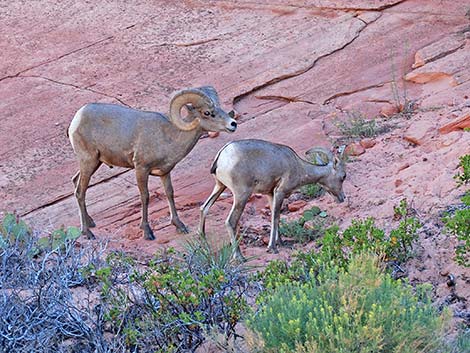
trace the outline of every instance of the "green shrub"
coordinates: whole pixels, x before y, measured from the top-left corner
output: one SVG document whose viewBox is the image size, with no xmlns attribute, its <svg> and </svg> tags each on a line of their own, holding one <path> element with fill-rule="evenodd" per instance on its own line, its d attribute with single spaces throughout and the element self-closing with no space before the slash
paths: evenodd
<svg viewBox="0 0 470 353">
<path fill-rule="evenodd" d="M 412 252 L 412 244 L 418 237 L 418 231 L 421 226 L 420 222 L 414 217 L 409 217 L 409 208 L 404 198 L 395 209 L 395 218 L 400 220 L 398 226 L 390 231 L 388 237 L 384 231 L 376 226 L 374 219 L 369 217 L 364 220 L 353 220 L 351 225 L 341 233 L 338 227 L 335 226 L 328 229 L 321 241 L 322 247 L 321 251 L 325 259 L 331 259 L 336 262 L 342 267 L 346 267 L 351 254 L 357 254 L 365 251 L 374 253 L 381 257 L 384 261 L 404 261 L 410 257 Z"/>
<path fill-rule="evenodd" d="M 464 266 L 470 267 L 470 191 L 468 190 L 462 198 L 463 208 L 455 211 L 454 215 L 446 215 L 443 220 L 447 231 L 449 234 L 455 236 L 459 242 L 456 249 L 456 256 L 455 258 L 457 263 Z M 470 155 L 461 156 L 459 165 L 462 171 L 458 173 L 454 176 L 459 186 L 460 186 L 470 183 Z"/>
<path fill-rule="evenodd" d="M 264 341 L 264 352 L 348 352 L 401 352 L 405 353 L 432 352 L 439 348 L 442 344 L 443 329 L 449 317 L 447 310 L 442 315 L 432 306 L 430 298 L 430 288 L 426 286 L 417 287 L 415 292 L 413 288 L 393 279 L 378 268 L 376 257 L 361 254 L 353 257 L 345 269 L 333 264 L 326 264 L 318 274 L 312 274 L 303 282 L 285 282 L 262 297 L 258 310 L 247 321 L 248 326 Z"/>
<path fill-rule="evenodd" d="M 281 237 L 288 237 L 294 239 L 295 242 L 304 243 L 310 241 L 322 235 L 324 231 L 326 213 L 321 211 L 317 206 L 313 206 L 312 208 L 304 211 L 300 219 L 289 221 L 280 220 L 279 231 Z"/>
<path fill-rule="evenodd" d="M 352 256 L 365 252 L 372 253 L 378 256 L 383 262 L 400 262 L 411 256 L 411 244 L 417 237 L 417 231 L 420 225 L 417 219 L 408 216 L 409 210 L 406 200 L 402 200 L 395 210 L 396 219 L 401 217 L 398 227 L 392 230 L 387 237 L 384 231 L 376 226 L 373 218 L 368 218 L 364 220 L 353 220 L 351 226 L 341 232 L 337 224 L 323 230 L 323 236 L 319 242 L 321 246 L 319 250 L 314 249 L 308 252 L 298 252 L 293 255 L 293 260 L 289 263 L 279 260 L 270 262 L 264 271 L 257 273 L 257 280 L 261 281 L 268 291 L 286 283 L 297 281 L 303 282 L 311 278 L 311 275 L 321 272 L 323 267 L 327 264 L 333 263 L 343 269 L 347 267 Z"/>
</svg>

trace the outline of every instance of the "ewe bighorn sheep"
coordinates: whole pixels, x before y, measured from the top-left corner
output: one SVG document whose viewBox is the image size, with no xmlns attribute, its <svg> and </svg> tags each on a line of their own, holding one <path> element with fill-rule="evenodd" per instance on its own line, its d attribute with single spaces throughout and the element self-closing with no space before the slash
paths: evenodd
<svg viewBox="0 0 470 353">
<path fill-rule="evenodd" d="M 170 173 L 177 163 L 190 152 L 205 131 L 223 131 L 234 132 L 237 127 L 233 111 L 227 113 L 221 108 L 216 90 L 212 87 L 207 86 L 199 88 L 187 89 L 176 92 L 171 98 L 169 117 L 161 113 L 137 110 L 117 105 L 96 103 L 84 105 L 75 115 L 68 130 L 69 137 L 80 164 L 80 169 L 72 179 L 75 186 L 75 195 L 79 204 L 81 228 L 82 233 L 89 238 L 95 238 L 90 228 L 96 225 L 86 210 L 85 195 L 91 177 L 101 164 L 135 169 L 137 182 L 142 202 L 142 215 L 140 228 L 143 230 L 145 239 L 156 239 L 148 222 L 148 204 L 149 200 L 148 183 L 149 175 L 160 176 L 168 199 L 172 224 L 181 232 L 188 233 L 187 228 L 178 217 L 175 205 Z M 181 110 L 184 105 L 188 111 L 188 116 L 185 120 L 181 116 Z"/>
<path fill-rule="evenodd" d="M 270 238 L 268 247 L 268 251 L 277 252 L 276 245 L 280 241 L 278 233 L 281 206 L 284 198 L 290 194 L 293 190 L 305 184 L 316 183 L 320 184 L 324 189 L 337 198 L 338 202 L 343 202 L 345 197 L 341 187 L 346 176 L 343 156 L 344 150 L 340 152 L 339 157 L 324 149 L 316 147 L 306 152 L 307 155 L 313 157 L 315 164 L 303 160 L 290 147 L 261 140 L 250 139 L 231 142 L 225 145 L 217 154 L 211 168 L 211 172 L 215 178 L 216 184 L 210 196 L 201 207 L 200 232 L 205 234 L 205 219 L 210 208 L 224 190 L 228 187 L 232 192 L 234 201 L 228 217 L 225 223 L 233 243 L 236 242 L 237 225 L 250 195 L 254 193 L 260 193 L 268 196 L 272 213 Z M 237 247 L 235 257 L 243 259 L 239 247 Z"/>
</svg>

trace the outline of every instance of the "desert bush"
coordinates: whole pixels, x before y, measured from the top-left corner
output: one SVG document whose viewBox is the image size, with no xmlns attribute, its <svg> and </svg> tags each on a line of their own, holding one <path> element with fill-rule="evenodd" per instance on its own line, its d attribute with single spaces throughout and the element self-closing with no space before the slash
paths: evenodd
<svg viewBox="0 0 470 353">
<path fill-rule="evenodd" d="M 2 291 L 0 297 L 0 352 L 71 352 L 75 351 L 92 352 L 107 352 L 102 345 L 102 338 L 98 320 L 93 307 L 78 302 L 74 296 L 74 287 L 86 285 L 86 281 L 81 272 L 84 264 L 98 264 L 102 248 L 83 248 L 70 241 L 61 242 L 59 246 L 52 248 L 41 239 L 22 221 L 12 214 L 7 214 L 3 219 L 0 231 L 2 242 L 0 249 L 0 287 Z M 76 343 L 72 348 L 68 342 L 71 338 Z"/>
<path fill-rule="evenodd" d="M 205 341 L 207 333 L 216 329 L 224 334 L 227 339 L 235 334 L 235 328 L 247 308 L 245 294 L 248 289 L 247 277 L 244 266 L 232 261 L 233 247 L 226 245 L 216 252 L 203 237 L 197 242 L 188 244 L 188 252 L 180 253 L 170 250 L 158 255 L 144 269 L 134 266 L 131 259 L 121 254 L 111 254 L 107 260 L 107 266 L 95 271 L 101 285 L 101 303 L 106 324 L 114 334 L 124 338 L 127 346 L 133 351 L 146 352 L 182 352 L 193 351 Z M 126 279 L 120 282 L 119 278 Z"/>
<path fill-rule="evenodd" d="M 379 269 L 377 257 L 365 254 L 361 254 L 353 256 L 345 269 L 333 263 L 323 264 L 322 271 L 310 274 L 303 282 L 285 282 L 262 297 L 258 310 L 247 321 L 249 328 L 255 331 L 262 340 L 265 352 L 402 352 L 406 353 L 433 352 L 442 346 L 444 329 L 449 317 L 448 311 L 439 314 L 431 303 L 429 286 L 419 286 L 415 289 L 391 278 L 388 274 Z"/>
<path fill-rule="evenodd" d="M 459 243 L 457 246 L 455 259 L 458 264 L 469 267 L 470 265 L 470 190 L 467 190 L 465 194 L 461 199 L 463 203 L 463 207 L 455 211 L 454 215 L 446 215 L 443 220 L 448 234 L 456 237 Z M 470 155 L 461 156 L 459 166 L 461 167 L 461 171 L 457 173 L 454 177 L 457 181 L 458 186 L 467 185 L 470 181 Z"/>
<path fill-rule="evenodd" d="M 235 328 L 246 308 L 245 293 L 248 287 L 244 265 L 232 262 L 231 257 L 233 249 L 226 246 L 217 252 L 205 241 L 196 241 L 188 245 L 188 249 L 180 253 L 169 251 L 157 256 L 148 264 L 137 263 L 134 259 L 121 252 L 109 252 L 105 258 L 105 246 L 95 242 L 91 245 L 83 246 L 74 240 L 76 232 L 73 228 L 59 230 L 44 238 L 40 238 L 22 221 L 13 215 L 7 215 L 0 226 L 1 245 L 0 254 L 0 352 L 66 353 L 181 352 L 193 351 L 205 341 L 207 332 L 220 331 L 225 338 L 235 336 Z"/>
</svg>

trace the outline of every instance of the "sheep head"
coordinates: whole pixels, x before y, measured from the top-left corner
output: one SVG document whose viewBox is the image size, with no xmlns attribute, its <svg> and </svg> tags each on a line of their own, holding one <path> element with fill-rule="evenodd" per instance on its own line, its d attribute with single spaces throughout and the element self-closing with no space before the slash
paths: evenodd
<svg viewBox="0 0 470 353">
<path fill-rule="evenodd" d="M 323 178 L 318 181 L 318 182 L 326 191 L 335 196 L 338 202 L 343 202 L 345 198 L 345 195 L 342 189 L 343 183 L 346 177 L 345 166 L 344 146 L 341 146 L 333 156 L 332 152 L 320 147 L 315 147 L 309 150 L 305 154 L 307 155 L 314 165 L 323 166 L 330 166 L 331 172 Z"/>
<path fill-rule="evenodd" d="M 187 131 L 200 127 L 206 131 L 224 131 L 233 132 L 236 130 L 237 124 L 233 117 L 233 112 L 226 113 L 220 106 L 219 98 L 215 89 L 209 85 L 204 87 L 180 90 L 173 95 L 170 104 L 170 119 L 175 126 L 182 130 Z M 192 120 L 188 122 L 182 119 L 181 114 L 181 109 L 184 105 L 187 109 Z"/>
</svg>

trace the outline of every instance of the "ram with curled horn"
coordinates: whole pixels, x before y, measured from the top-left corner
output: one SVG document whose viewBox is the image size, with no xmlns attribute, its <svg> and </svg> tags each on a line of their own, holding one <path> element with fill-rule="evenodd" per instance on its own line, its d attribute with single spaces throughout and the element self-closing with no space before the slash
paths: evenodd
<svg viewBox="0 0 470 353">
<path fill-rule="evenodd" d="M 145 238 L 150 240 L 155 238 L 148 221 L 148 204 L 149 200 L 148 179 L 150 175 L 160 176 L 168 199 L 171 221 L 180 232 L 188 233 L 187 228 L 178 217 L 175 205 L 170 173 L 177 163 L 183 159 L 193 148 L 203 133 L 209 131 L 221 131 L 234 132 L 237 127 L 233 111 L 227 113 L 221 108 L 216 90 L 208 85 L 200 88 L 185 89 L 175 92 L 171 99 L 169 117 L 162 113 L 138 110 L 117 105 L 97 103 L 87 104 L 77 111 L 68 129 L 68 135 L 73 148 L 79 162 L 79 170 L 72 178 L 79 207 L 81 232 L 89 238 L 95 238 L 90 229 L 96 225 L 86 209 L 85 196 L 91 177 L 101 164 L 134 169 L 142 203 L 141 227 Z M 185 106 L 188 112 L 184 119 L 181 115 L 181 110 Z"/>
<path fill-rule="evenodd" d="M 226 144 L 218 153 L 212 165 L 211 172 L 214 176 L 216 184 L 210 196 L 201 207 L 201 214 L 199 230 L 203 235 L 205 231 L 205 220 L 210 208 L 224 190 L 228 188 L 232 191 L 234 201 L 230 212 L 225 224 L 233 243 L 237 243 L 237 227 L 239 220 L 249 198 L 252 193 L 260 193 L 268 196 L 271 209 L 271 230 L 268 251 L 277 252 L 277 245 L 280 241 L 278 228 L 282 203 L 285 197 L 300 186 L 313 183 L 317 183 L 336 198 L 338 202 L 343 202 L 345 198 L 342 186 L 346 176 L 343 156 L 344 152 L 344 147 L 335 155 L 323 148 L 318 147 L 310 149 L 306 154 L 312 162 L 307 161 L 299 157 L 290 147 L 261 140 L 250 139 L 236 141 Z M 243 259 L 239 247 L 236 248 L 235 257 Z"/>
</svg>

